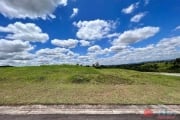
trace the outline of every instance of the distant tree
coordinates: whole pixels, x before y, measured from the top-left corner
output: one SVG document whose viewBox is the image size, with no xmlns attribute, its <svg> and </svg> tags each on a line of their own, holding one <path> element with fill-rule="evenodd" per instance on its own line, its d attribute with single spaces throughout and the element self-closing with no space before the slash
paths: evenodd
<svg viewBox="0 0 180 120">
<path fill-rule="evenodd" d="M 99 62 L 96 62 L 95 65 L 95 67 L 100 67 L 100 66 Z"/>
<path fill-rule="evenodd" d="M 174 62 L 173 63 L 173 68 L 177 68 L 180 67 L 180 58 L 176 58 Z"/>
<path fill-rule="evenodd" d="M 175 63 L 179 65 L 180 65 L 180 58 L 176 58 Z"/>
<path fill-rule="evenodd" d="M 92 67 L 95 67 L 95 64 L 92 64 Z"/>
<path fill-rule="evenodd" d="M 91 65 L 96 68 L 100 68 L 100 66 L 99 62 L 97 62 L 94 64 Z"/>
</svg>

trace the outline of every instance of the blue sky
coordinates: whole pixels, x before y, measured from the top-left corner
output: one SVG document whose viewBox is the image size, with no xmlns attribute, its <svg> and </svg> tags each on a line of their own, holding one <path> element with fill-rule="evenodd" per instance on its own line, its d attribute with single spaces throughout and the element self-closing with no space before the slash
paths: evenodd
<svg viewBox="0 0 180 120">
<path fill-rule="evenodd" d="M 96 62 L 107 65 L 108 64 L 124 64 L 148 61 L 172 59 L 180 57 L 180 0 L 97 0 L 0 0 L 1 7 L 0 8 L 0 65 L 15 65 L 19 66 L 24 65 L 60 64 L 78 64 L 90 65 Z"/>
</svg>

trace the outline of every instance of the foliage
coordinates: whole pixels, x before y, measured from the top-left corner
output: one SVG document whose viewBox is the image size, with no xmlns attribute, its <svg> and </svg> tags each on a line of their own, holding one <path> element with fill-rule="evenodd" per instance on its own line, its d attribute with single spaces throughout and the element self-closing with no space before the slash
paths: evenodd
<svg viewBox="0 0 180 120">
<path fill-rule="evenodd" d="M 118 65 L 114 65 L 100 66 L 100 68 L 118 68 L 125 69 L 136 70 L 144 72 L 165 72 L 180 73 L 180 58 L 178 58 L 174 60 L 158 61 L 148 62 L 140 63 L 132 64 Z"/>
<path fill-rule="evenodd" d="M 71 75 L 70 81 L 73 83 L 81 84 L 84 83 L 89 83 L 90 82 L 90 78 L 87 77 L 83 75 L 73 75 L 72 77 Z"/>
</svg>

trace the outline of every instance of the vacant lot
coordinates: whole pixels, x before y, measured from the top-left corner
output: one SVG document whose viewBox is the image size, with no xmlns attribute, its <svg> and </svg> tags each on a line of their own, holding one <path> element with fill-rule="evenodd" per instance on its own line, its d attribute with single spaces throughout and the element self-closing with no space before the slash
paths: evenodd
<svg viewBox="0 0 180 120">
<path fill-rule="evenodd" d="M 128 70 L 118 69 L 97 69 L 90 67 L 71 66 L 67 65 L 62 65 L 60 66 L 50 66 L 28 67 L 20 67 L 0 68 L 0 105 L 6 105 L 29 104 L 180 104 L 180 77 L 176 76 L 168 76 L 152 74 Z"/>
</svg>

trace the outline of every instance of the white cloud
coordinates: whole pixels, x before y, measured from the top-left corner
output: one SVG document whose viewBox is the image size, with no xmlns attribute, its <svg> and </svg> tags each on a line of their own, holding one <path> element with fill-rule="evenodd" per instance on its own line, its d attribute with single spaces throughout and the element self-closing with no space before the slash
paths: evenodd
<svg viewBox="0 0 180 120">
<path fill-rule="evenodd" d="M 88 52 L 96 52 L 102 50 L 100 46 L 99 45 L 96 45 L 92 46 L 88 48 Z"/>
<path fill-rule="evenodd" d="M 70 50 L 65 48 L 61 48 L 57 47 L 52 49 L 48 48 L 38 50 L 35 54 L 28 53 L 28 51 L 32 46 L 27 44 L 29 43 L 16 40 L 18 41 L 16 44 L 11 41 L 6 40 L 6 41 L 8 45 L 5 45 L 4 42 L 0 42 L 0 65 L 32 65 L 53 64 L 74 64 L 78 63 L 80 64 L 91 65 L 97 61 L 101 64 L 105 64 L 109 65 L 116 64 L 123 64 L 141 62 L 147 61 L 160 60 L 171 59 L 180 57 L 180 53 L 179 49 L 180 43 L 180 36 L 174 36 L 176 37 L 165 38 L 161 39 L 157 44 L 151 44 L 144 47 L 138 48 L 124 46 L 124 47 L 120 48 L 120 46 L 113 46 L 108 49 L 109 48 L 102 49 L 99 45 L 95 45 L 88 48 L 88 53 L 84 55 L 80 55 Z M 110 56 L 106 56 L 111 52 L 114 52 L 114 54 L 110 54 Z M 17 48 L 18 46 L 18 50 L 14 49 L 15 48 Z M 13 49 L 14 50 L 9 50 L 9 49 Z M 12 51 L 16 51 L 17 52 L 12 52 Z M 16 47 L 11 47 L 14 46 Z"/>
<path fill-rule="evenodd" d="M 126 48 L 128 47 L 125 45 L 117 46 L 119 45 L 115 46 L 117 45 L 110 47 L 110 51 L 115 52 L 121 51 L 125 49 Z"/>
<path fill-rule="evenodd" d="M 11 53 L 7 54 L 10 55 L 3 60 L 0 56 L 0 62 L 1 60 L 0 65 L 5 65 L 20 66 L 24 66 L 35 65 L 37 64 L 33 64 L 36 62 L 32 62 L 32 61 L 34 57 L 34 55 L 27 52 L 23 52 L 19 53 Z M 1 52 L 0 54 L 1 56 Z"/>
<path fill-rule="evenodd" d="M 42 32 L 41 28 L 40 28 L 36 25 L 33 23 L 27 23 L 15 22 L 14 24 L 10 24 L 7 26 L 6 27 L 0 26 L 0 32 L 2 32 L 7 33 L 7 37 L 6 35 L 5 38 L 10 39 L 19 39 L 24 41 L 37 42 L 42 42 L 42 43 L 46 42 L 49 38 L 48 34 Z"/>
<path fill-rule="evenodd" d="M 22 52 L 18 53 L 14 54 L 14 56 L 10 59 L 12 60 L 16 60 L 23 61 L 27 60 L 26 61 L 32 60 L 35 56 L 35 55 L 28 52 Z"/>
<path fill-rule="evenodd" d="M 156 46 L 159 47 L 166 49 L 168 47 L 180 47 L 180 36 L 175 36 L 177 37 L 165 38 L 161 40 L 160 41 Z"/>
<path fill-rule="evenodd" d="M 80 46 L 90 46 L 90 42 L 85 40 L 81 40 L 78 42 L 82 45 Z"/>
<path fill-rule="evenodd" d="M 82 63 L 86 64 L 90 64 L 88 63 L 94 59 L 90 56 L 86 56 L 88 55 L 84 56 L 79 56 L 78 59 L 79 63 L 84 64 Z"/>
<path fill-rule="evenodd" d="M 0 39 L 0 65 L 21 65 L 25 63 L 27 63 L 26 65 L 28 65 L 28 62 L 29 60 L 33 59 L 33 54 L 29 53 L 30 49 L 31 50 L 35 48 L 33 46 L 29 44 L 30 43 L 26 41 L 26 42 L 19 40 L 15 40 L 11 41 L 13 40 Z"/>
<path fill-rule="evenodd" d="M 102 49 L 99 45 L 95 45 L 90 47 L 89 46 L 87 55 L 95 60 L 98 56 L 99 55 L 101 55 L 102 58 L 104 55 L 107 56 L 109 55 L 110 51 L 108 48 Z"/>
<path fill-rule="evenodd" d="M 67 4 L 67 0 L 0 0 L 0 5 L 1 5 L 0 9 L 0 13 L 4 16 L 10 18 L 28 18 L 33 19 L 40 18 L 44 19 L 51 18 L 55 18 L 55 14 L 54 16 L 53 13 L 58 6 L 66 6 Z"/>
<path fill-rule="evenodd" d="M 77 37 L 84 40 L 98 40 L 103 38 L 107 36 L 111 31 L 111 30 L 115 28 L 115 24 L 117 24 L 111 21 L 107 21 L 103 20 L 96 19 L 98 20 L 86 21 L 80 21 L 76 23 L 76 22 L 73 23 L 75 26 L 79 28 L 77 33 L 76 34 Z"/>
<path fill-rule="evenodd" d="M 180 30 L 180 26 L 178 26 L 173 30 L 177 31 L 175 30 Z"/>
<path fill-rule="evenodd" d="M 146 39 L 153 36 L 157 33 L 158 33 L 160 29 L 159 27 L 155 27 L 147 26 L 149 27 L 145 27 L 132 30 L 126 31 L 123 33 L 116 39 L 111 43 L 116 46 L 118 45 L 122 45 L 122 46 L 137 42 L 141 41 L 142 40 Z"/>
<path fill-rule="evenodd" d="M 144 0 L 144 5 L 148 5 L 150 1 L 151 0 Z"/>
<path fill-rule="evenodd" d="M 33 49 L 33 47 L 28 43 L 30 42 L 24 42 L 20 40 L 15 40 L 11 41 L 11 40 L 0 39 L 0 52 L 5 53 L 7 53 L 20 52 L 27 51 Z"/>
<path fill-rule="evenodd" d="M 133 22 L 138 22 L 147 14 L 145 13 L 140 13 L 132 17 L 130 21 Z"/>
<path fill-rule="evenodd" d="M 38 51 L 36 53 L 37 58 L 35 59 L 38 65 L 39 64 L 76 64 L 78 60 L 77 57 L 78 59 L 79 54 L 75 53 L 68 49 L 64 48 L 54 48 L 52 49 L 48 48 L 44 48 L 46 49 L 41 49 Z"/>
<path fill-rule="evenodd" d="M 51 41 L 52 44 L 56 46 L 67 48 L 75 48 L 77 46 L 78 42 L 78 40 L 73 39 L 63 40 L 55 39 Z"/>
<path fill-rule="evenodd" d="M 122 12 L 125 14 L 129 14 L 133 12 L 137 7 L 138 9 L 139 3 L 139 2 L 132 4 L 126 8 L 122 9 Z"/>
<path fill-rule="evenodd" d="M 72 18 L 74 17 L 78 14 L 79 10 L 78 8 L 73 8 L 73 12 L 71 16 L 69 17 Z"/>
<path fill-rule="evenodd" d="M 43 49 L 41 49 L 36 52 L 37 55 L 56 55 L 61 53 L 65 54 L 65 53 L 69 52 L 69 49 L 63 48 L 55 48 L 53 49 L 47 48 Z"/>
<path fill-rule="evenodd" d="M 144 47 L 139 48 L 129 47 L 116 51 L 117 53 L 114 55 L 110 57 L 106 58 L 96 59 L 96 61 L 99 61 L 101 65 L 102 64 L 121 64 L 134 63 L 147 61 L 162 60 L 172 59 L 179 58 L 180 56 L 180 48 L 179 50 L 180 42 L 180 36 L 177 36 L 169 38 L 164 38 L 160 40 L 157 44 L 151 44 Z"/>
<path fill-rule="evenodd" d="M 111 33 L 113 34 L 109 34 L 108 33 L 107 38 L 114 38 L 119 36 L 121 34 L 119 33 Z"/>
</svg>

